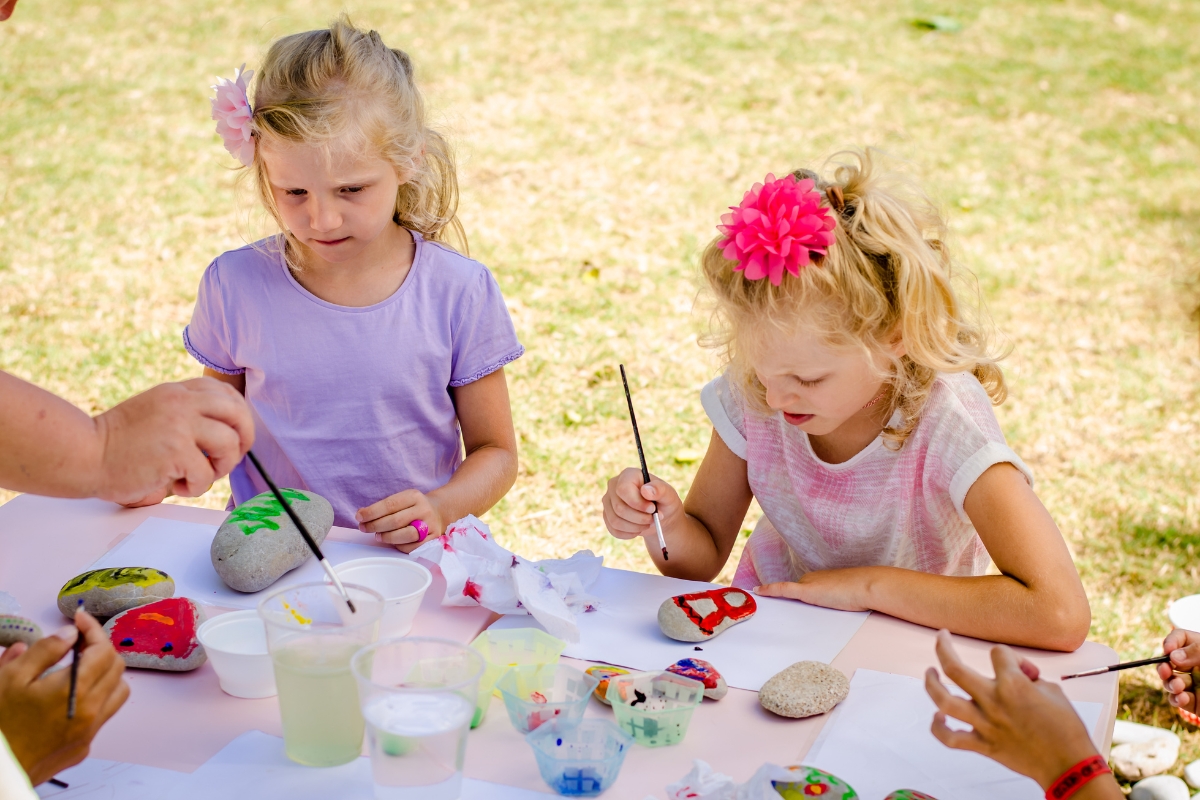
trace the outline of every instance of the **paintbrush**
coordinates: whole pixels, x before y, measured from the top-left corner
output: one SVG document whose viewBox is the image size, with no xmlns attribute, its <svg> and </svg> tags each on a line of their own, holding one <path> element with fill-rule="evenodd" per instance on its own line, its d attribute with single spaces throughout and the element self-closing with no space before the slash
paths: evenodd
<svg viewBox="0 0 1200 800">
<path fill-rule="evenodd" d="M 76 711 L 79 656 L 82 648 L 83 640 L 82 632 L 77 630 L 76 640 L 72 648 L 72 659 L 70 667 L 70 677 L 67 716 L 69 720 L 74 718 Z M 77 610 L 85 604 L 81 598 L 77 603 Z"/>
<path fill-rule="evenodd" d="M 351 612 L 356 613 L 355 607 L 348 593 L 328 561 L 324 556 L 315 540 L 294 511 L 287 500 L 267 473 L 252 451 L 247 451 L 247 455 L 268 486 L 270 490 L 301 534 L 304 540 L 319 561 L 325 572 L 346 602 Z"/>
<path fill-rule="evenodd" d="M 644 484 L 651 482 L 637 424 L 629 387 L 624 366 L 620 364 L 620 370 L 629 412 L 643 476 Z M 654 503 L 653 519 L 664 561 L 669 560 L 668 553 L 656 503 Z"/>
<path fill-rule="evenodd" d="M 1120 663 L 1106 667 L 1099 668 L 1075 674 L 1062 676 L 1061 680 L 1064 680 L 1101 674 L 1138 667 L 1163 663 L 1169 663 L 1170 659 L 1169 655 L 1162 655 L 1151 658 L 1135 661 Z"/>
</svg>

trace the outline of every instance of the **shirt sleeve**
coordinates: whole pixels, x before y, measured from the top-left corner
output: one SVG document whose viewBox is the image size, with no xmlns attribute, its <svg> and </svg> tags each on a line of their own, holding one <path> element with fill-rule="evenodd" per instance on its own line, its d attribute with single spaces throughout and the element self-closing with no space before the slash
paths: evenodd
<svg viewBox="0 0 1200 800">
<path fill-rule="evenodd" d="M 726 373 L 714 379 L 704 386 L 701 392 L 701 403 L 715 430 L 730 451 L 745 461 L 747 455 L 747 445 L 744 426 L 744 412 L 729 381 Z"/>
<path fill-rule="evenodd" d="M 246 370 L 235 363 L 232 354 L 232 346 L 225 306 L 225 299 L 221 289 L 218 262 L 214 260 L 205 271 L 199 287 L 197 300 L 190 323 L 183 331 L 183 342 L 186 350 L 203 366 L 222 374 L 232 375 L 243 374 Z"/>
<path fill-rule="evenodd" d="M 525 350 L 518 340 L 513 324 L 499 287 L 491 273 L 484 267 L 474 282 L 461 309 L 452 334 L 452 361 L 450 386 L 457 388 L 474 382 L 499 369 L 523 355 Z"/>
</svg>

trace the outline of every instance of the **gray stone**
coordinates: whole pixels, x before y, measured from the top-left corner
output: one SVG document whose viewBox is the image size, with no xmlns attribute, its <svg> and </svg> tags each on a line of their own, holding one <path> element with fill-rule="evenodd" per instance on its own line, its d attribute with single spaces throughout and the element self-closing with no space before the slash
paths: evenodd
<svg viewBox="0 0 1200 800">
<path fill-rule="evenodd" d="M 802 661 L 788 667 L 765 682 L 759 692 L 759 701 L 763 708 L 777 715 L 794 718 L 801 718 L 827 712 L 843 700 L 849 692 L 849 682 L 840 670 L 815 661 Z"/>
<path fill-rule="evenodd" d="M 1200 789 L 1200 760 L 1192 762 L 1185 766 L 1184 771 L 1184 780 L 1194 789 Z"/>
<path fill-rule="evenodd" d="M 1178 737 L 1156 737 L 1144 741 L 1122 744 L 1112 748 L 1109 758 L 1110 766 L 1117 775 L 1129 781 L 1135 781 L 1165 772 L 1173 766 L 1178 757 L 1179 749 Z"/>
<path fill-rule="evenodd" d="M 80 600 L 88 613 L 100 618 L 107 618 L 123 611 L 174 596 L 175 583 L 167 573 L 149 567 L 120 567 L 92 570 L 81 574 L 73 578 L 64 585 L 58 595 L 58 608 L 67 618 L 73 620 Z"/>
<path fill-rule="evenodd" d="M 122 612 L 111 619 L 103 626 L 110 640 L 127 667 L 172 671 L 188 671 L 196 669 L 207 661 L 206 653 L 196 634 L 198 628 L 205 619 L 204 611 L 193 601 L 187 598 L 169 598 Z"/>
<path fill-rule="evenodd" d="M 271 585 L 286 573 L 302 565 L 313 554 L 273 494 L 267 492 L 248 500 L 233 510 L 218 530 L 212 544 L 210 554 L 215 570 L 227 586 L 240 592 L 257 592 Z M 323 542 L 333 524 L 334 514 L 331 504 L 324 498 L 312 493 L 294 489 L 281 489 L 284 495 L 317 544 Z"/>
<path fill-rule="evenodd" d="M 0 647 L 6 648 L 18 642 L 24 642 L 31 645 L 43 636 L 42 631 L 36 623 L 22 617 L 11 615 L 2 615 L 0 619 Z"/>
<path fill-rule="evenodd" d="M 658 622 L 663 633 L 673 639 L 686 642 L 698 642 L 710 639 L 727 629 L 754 616 L 757 607 L 754 598 L 748 593 L 740 589 L 729 587 L 671 597 L 664 601 L 658 611 Z"/>
<path fill-rule="evenodd" d="M 1184 781 L 1177 777 L 1164 775 L 1159 775 L 1136 782 L 1133 787 L 1130 796 L 1130 800 L 1189 800 L 1190 791 Z"/>
</svg>

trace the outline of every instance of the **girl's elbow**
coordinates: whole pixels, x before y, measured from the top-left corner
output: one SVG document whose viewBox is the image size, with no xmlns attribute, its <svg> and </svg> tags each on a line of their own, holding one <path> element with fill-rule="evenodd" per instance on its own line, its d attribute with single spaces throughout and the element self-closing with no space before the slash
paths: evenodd
<svg viewBox="0 0 1200 800">
<path fill-rule="evenodd" d="M 1090 605 L 1085 597 L 1077 597 L 1052 604 L 1046 629 L 1046 642 L 1040 646 L 1046 649 L 1067 652 L 1073 652 L 1083 645 L 1090 629 L 1091 619 Z"/>
</svg>

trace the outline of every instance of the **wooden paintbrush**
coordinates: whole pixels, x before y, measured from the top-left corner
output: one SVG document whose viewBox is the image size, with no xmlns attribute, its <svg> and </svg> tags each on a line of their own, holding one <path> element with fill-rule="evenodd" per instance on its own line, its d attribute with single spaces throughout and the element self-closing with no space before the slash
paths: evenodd
<svg viewBox="0 0 1200 800">
<path fill-rule="evenodd" d="M 629 387 L 624 366 L 620 364 L 620 370 L 629 412 L 643 476 L 644 484 L 651 482 L 637 424 Z M 664 560 L 669 560 L 668 553 L 656 503 L 654 505 L 653 519 Z"/>
<path fill-rule="evenodd" d="M 1061 680 L 1064 680 L 1101 674 L 1138 667 L 1152 665 L 1162 663 L 1169 663 L 1170 659 L 1169 655 L 1162 655 L 1151 658 L 1135 661 L 1120 663 L 1106 667 L 1090 670 L 1075 674 L 1062 676 Z"/>
<path fill-rule="evenodd" d="M 330 564 L 324 556 L 316 542 L 284 496 L 274 483 L 252 451 L 247 451 L 247 455 L 268 486 L 270 490 L 301 534 L 305 542 L 315 555 L 325 572 L 346 602 L 351 612 L 356 613 L 355 607 L 343 585 Z"/>
<path fill-rule="evenodd" d="M 77 637 L 72 649 L 72 659 L 70 667 L 70 676 L 67 715 L 67 719 L 73 719 L 76 712 L 78 672 L 78 664 L 83 642 L 83 633 L 77 630 Z M 77 609 L 83 607 L 84 602 L 81 598 L 77 604 Z"/>
</svg>

